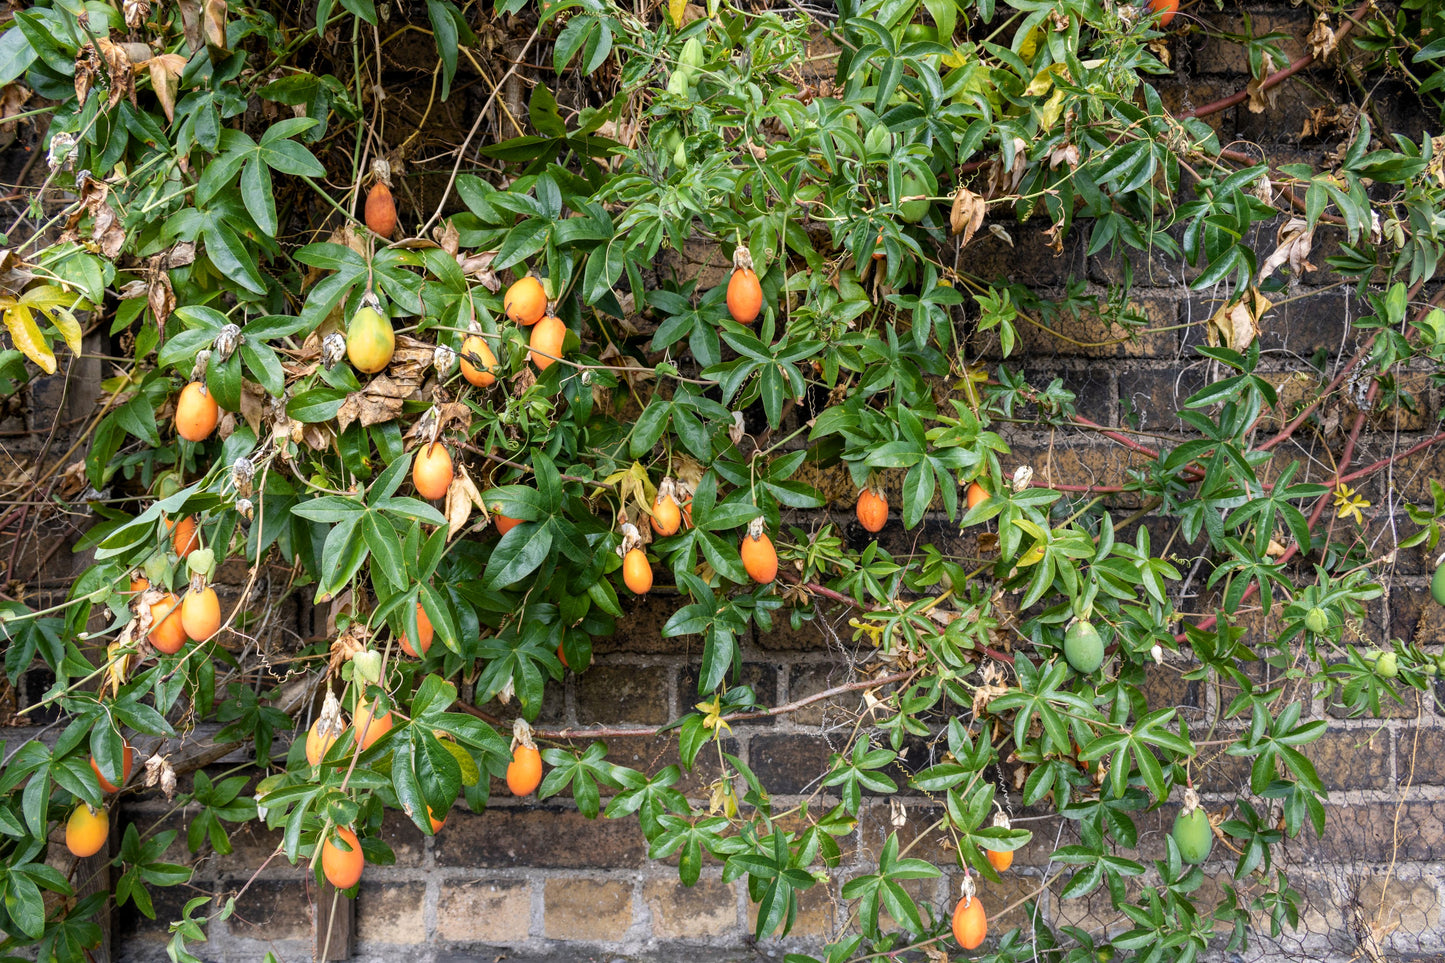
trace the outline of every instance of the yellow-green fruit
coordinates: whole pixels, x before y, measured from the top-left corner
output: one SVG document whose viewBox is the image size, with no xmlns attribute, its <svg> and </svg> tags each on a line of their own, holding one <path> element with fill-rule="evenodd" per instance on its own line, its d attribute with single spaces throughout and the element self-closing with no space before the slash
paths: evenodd
<svg viewBox="0 0 1445 963">
<path fill-rule="evenodd" d="M 910 173 L 905 174 L 902 179 L 902 196 L 909 197 L 928 196 L 915 200 L 904 201 L 900 205 L 900 214 L 907 223 L 918 223 L 925 217 L 932 203 L 928 198 L 937 194 L 938 190 L 937 185 L 930 170 L 923 178 Z"/>
<path fill-rule="evenodd" d="M 1324 610 L 1317 608 L 1311 608 L 1307 613 L 1304 620 L 1306 628 L 1311 632 L 1317 635 L 1322 634 L 1327 631 L 1329 624 L 1328 616 Z"/>
<path fill-rule="evenodd" d="M 348 359 L 357 370 L 370 375 L 383 370 L 389 363 L 395 350 L 395 335 L 390 321 L 378 311 L 368 306 L 363 306 L 354 315 L 348 328 L 346 341 Z"/>
<path fill-rule="evenodd" d="M 1445 605 L 1445 564 L 1436 569 L 1432 578 L 1431 587 L 1431 595 L 1438 604 Z"/>
<path fill-rule="evenodd" d="M 1066 632 L 1064 643 L 1064 654 L 1071 667 L 1081 674 L 1089 674 L 1097 671 L 1102 664 L 1104 656 L 1104 645 L 1098 632 L 1089 622 L 1081 620 L 1074 623 Z"/>
<path fill-rule="evenodd" d="M 1181 856 L 1186 862 L 1198 864 L 1206 860 L 1212 847 L 1213 836 L 1207 815 L 1202 808 L 1188 813 L 1181 811 L 1176 817 L 1172 832 L 1173 838 L 1180 851 Z"/>
<path fill-rule="evenodd" d="M 1378 677 L 1387 679 L 1394 678 L 1398 675 L 1398 660 L 1395 652 L 1385 652 L 1380 655 L 1375 663 L 1375 672 Z"/>
</svg>

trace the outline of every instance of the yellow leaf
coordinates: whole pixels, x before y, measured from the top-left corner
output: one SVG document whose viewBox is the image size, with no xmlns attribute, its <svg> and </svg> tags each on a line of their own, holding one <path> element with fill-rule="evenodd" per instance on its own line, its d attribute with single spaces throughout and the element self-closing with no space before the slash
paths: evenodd
<svg viewBox="0 0 1445 963">
<path fill-rule="evenodd" d="M 72 353 L 79 354 L 81 350 L 81 326 L 72 312 L 76 309 L 89 309 L 90 305 L 83 297 L 56 284 L 41 284 L 27 290 L 20 296 L 20 302 L 32 309 L 42 311 L 48 314 Z"/>
<path fill-rule="evenodd" d="M 54 374 L 57 369 L 56 360 L 52 350 L 40 331 L 29 307 L 23 304 L 16 304 L 5 312 L 4 319 L 15 348 L 48 374 Z"/>
<path fill-rule="evenodd" d="M 669 0 L 668 5 L 669 15 L 673 23 L 675 28 L 680 29 L 683 24 L 682 19 L 686 5 L 686 0 Z"/>
</svg>

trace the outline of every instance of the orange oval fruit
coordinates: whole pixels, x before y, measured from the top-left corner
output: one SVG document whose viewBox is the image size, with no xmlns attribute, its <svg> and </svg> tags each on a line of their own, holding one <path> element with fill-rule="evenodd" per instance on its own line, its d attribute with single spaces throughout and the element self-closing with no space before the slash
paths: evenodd
<svg viewBox="0 0 1445 963">
<path fill-rule="evenodd" d="M 390 189 L 383 181 L 376 181 L 371 188 L 366 199 L 364 210 L 365 222 L 368 228 L 385 238 L 391 237 L 396 228 L 398 221 L 394 199 Z"/>
<path fill-rule="evenodd" d="M 1166 28 L 1172 21 L 1179 8 L 1179 0 L 1150 0 L 1149 5 L 1151 11 L 1159 15 L 1157 27 L 1161 29 Z"/>
<path fill-rule="evenodd" d="M 123 786 L 128 780 L 133 768 L 135 752 L 133 747 L 128 743 L 124 743 L 121 786 Z M 102 774 L 93 755 L 90 759 L 90 765 L 97 777 L 101 789 L 106 793 L 116 793 L 120 787 L 111 784 Z"/>
<path fill-rule="evenodd" d="M 201 382 L 190 382 L 183 388 L 177 401 L 174 423 L 179 436 L 187 441 L 201 442 L 207 439 L 215 429 L 219 418 L 219 405 Z"/>
<path fill-rule="evenodd" d="M 1007 870 L 1012 864 L 1014 856 L 1014 851 L 1002 851 L 986 850 L 986 857 L 995 870 L 1001 873 Z"/>
<path fill-rule="evenodd" d="M 488 387 L 496 381 L 496 377 L 489 369 L 497 366 L 497 358 L 485 339 L 477 335 L 472 335 L 464 339 L 460 359 L 460 368 L 464 378 L 473 385 L 481 387 Z M 476 367 L 467 359 L 471 356 L 476 356 L 483 367 Z"/>
<path fill-rule="evenodd" d="M 352 726 L 364 752 L 393 727 L 394 723 L 392 714 L 389 710 L 383 715 L 374 718 L 367 702 L 359 698 L 353 718 Z"/>
<path fill-rule="evenodd" d="M 305 753 L 308 763 L 313 766 L 318 765 L 330 749 L 339 740 L 339 734 L 332 732 L 321 732 L 322 720 L 318 718 L 308 731 L 305 743 Z"/>
<path fill-rule="evenodd" d="M 623 562 L 623 575 L 625 584 L 635 594 L 639 595 L 646 594 L 653 585 L 653 573 L 645 553 L 639 548 L 632 548 L 626 555 Z"/>
<path fill-rule="evenodd" d="M 856 506 L 856 515 L 858 520 L 867 531 L 876 533 L 882 529 L 886 523 L 888 515 L 888 504 L 886 497 L 870 488 L 865 488 L 859 495 Z"/>
<path fill-rule="evenodd" d="M 333 834 L 323 845 L 321 861 L 324 875 L 331 884 L 338 889 L 348 889 L 357 884 L 361 877 L 365 863 L 356 834 L 348 829 L 336 826 Z M 338 836 L 349 849 L 344 849 L 335 842 Z"/>
<path fill-rule="evenodd" d="M 754 271 L 749 268 L 738 268 L 733 271 L 727 287 L 726 302 L 729 311 L 734 320 L 741 324 L 751 324 L 761 312 L 762 294 L 760 283 Z"/>
<path fill-rule="evenodd" d="M 681 523 L 681 511 L 677 503 L 671 496 L 660 496 L 654 502 L 652 509 L 651 526 L 654 532 L 662 536 L 671 536 L 679 530 Z"/>
<path fill-rule="evenodd" d="M 436 818 L 435 813 L 428 804 L 427 809 L 428 817 L 433 834 L 438 833 L 445 823 L 448 814 L 444 811 L 440 819 Z"/>
<path fill-rule="evenodd" d="M 437 441 L 417 449 L 414 458 L 412 476 L 417 492 L 424 498 L 431 500 L 441 499 L 445 496 L 454 476 L 451 458 L 444 445 Z"/>
<path fill-rule="evenodd" d="M 963 949 L 971 950 L 981 945 L 987 934 L 987 925 L 986 916 L 978 898 L 974 896 L 960 899 L 952 916 L 952 933 Z"/>
<path fill-rule="evenodd" d="M 507 767 L 506 780 L 510 791 L 517 796 L 528 796 L 537 789 L 542 779 L 542 764 L 538 750 L 519 745 L 513 750 L 513 758 Z"/>
<path fill-rule="evenodd" d="M 364 305 L 355 312 L 347 329 L 346 338 L 347 356 L 352 365 L 361 373 L 374 374 L 385 369 L 392 359 L 395 349 L 395 332 L 389 319 L 370 305 Z"/>
<path fill-rule="evenodd" d="M 976 481 L 969 485 L 966 497 L 968 509 L 972 510 L 978 505 L 987 500 L 990 496 L 989 492 L 979 483 Z"/>
<path fill-rule="evenodd" d="M 148 589 L 150 585 L 149 580 L 143 576 L 136 576 L 131 579 L 129 585 L 129 591 L 133 594 L 138 594 Z"/>
<path fill-rule="evenodd" d="M 427 615 L 423 606 L 418 601 L 416 614 L 417 628 L 422 656 L 427 653 L 433 640 L 434 634 L 434 628 Z M 408 656 L 419 657 L 416 649 L 404 631 L 400 641 L 401 648 Z"/>
<path fill-rule="evenodd" d="M 545 316 L 534 326 L 529 339 L 529 358 L 539 369 L 544 371 L 563 355 L 563 346 L 567 331 L 566 327 L 560 319 L 554 316 Z"/>
<path fill-rule="evenodd" d="M 187 636 L 193 641 L 202 642 L 210 638 L 221 628 L 221 612 L 218 598 L 213 588 L 208 586 L 198 593 L 194 591 L 188 592 L 181 605 L 182 626 Z"/>
<path fill-rule="evenodd" d="M 532 326 L 542 319 L 546 312 L 547 301 L 546 294 L 539 279 L 529 275 L 513 283 L 504 296 L 504 312 L 508 318 L 524 326 Z"/>
<path fill-rule="evenodd" d="M 104 846 L 108 836 L 108 815 L 105 809 L 91 810 L 86 803 L 81 803 L 68 819 L 65 831 L 65 843 L 71 854 L 82 858 L 96 855 Z"/>
<path fill-rule="evenodd" d="M 180 601 L 173 593 L 166 593 L 162 598 L 151 604 L 150 610 L 152 621 L 152 627 L 148 636 L 149 643 L 159 651 L 166 654 L 175 654 L 186 644 L 187 636 L 183 625 Z"/>
<path fill-rule="evenodd" d="M 745 533 L 741 546 L 741 558 L 748 575 L 761 584 L 771 583 L 777 576 L 778 561 L 775 549 L 767 533 L 762 533 L 755 539 Z"/>
<path fill-rule="evenodd" d="M 187 516 L 173 524 L 167 519 L 167 526 L 171 529 L 173 550 L 179 559 L 184 559 L 199 546 L 199 538 L 197 532 L 197 524 L 194 516 Z"/>
<path fill-rule="evenodd" d="M 497 510 L 493 508 L 492 515 L 492 519 L 499 535 L 504 535 L 513 528 L 522 523 L 521 520 L 511 518 L 502 514 Z"/>
</svg>

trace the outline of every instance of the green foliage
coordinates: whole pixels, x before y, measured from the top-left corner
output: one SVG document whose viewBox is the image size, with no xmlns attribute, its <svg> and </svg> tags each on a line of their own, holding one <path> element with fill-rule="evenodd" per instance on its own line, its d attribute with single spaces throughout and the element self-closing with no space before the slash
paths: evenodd
<svg viewBox="0 0 1445 963">
<path fill-rule="evenodd" d="M 637 818 L 653 859 L 675 858 L 689 887 L 711 861 L 758 904 L 756 937 L 789 931 L 804 891 L 838 877 L 857 932 L 824 950 L 828 963 L 944 939 L 948 923 L 904 884 L 943 873 L 890 832 L 871 872 L 843 871 L 839 838 L 854 832 L 866 798 L 910 787 L 942 802 L 935 826 L 984 895 L 999 876 L 984 854 L 1052 844 L 990 817 L 1017 801 L 1076 824 L 1078 841 L 1052 850 L 1066 901 L 1102 890 L 1133 927 L 1106 939 L 1072 927 L 994 934 L 993 959 L 1083 959 L 1120 951 L 1159 960 L 1193 960 L 1223 923 L 1237 949 L 1261 914 L 1275 931 L 1299 922 L 1298 897 L 1271 848 L 1324 826 L 1326 789 L 1304 749 L 1324 731 L 1286 691 L 1243 668 L 1261 660 L 1360 715 L 1431 681 L 1437 661 L 1400 641 L 1369 659 L 1352 645 L 1380 588 L 1346 454 L 1334 474 L 1276 460 L 1257 428 L 1281 398 L 1255 337 L 1323 224 L 1342 229 L 1328 272 L 1364 293 L 1372 313 L 1352 325 L 1371 339 L 1350 380 L 1403 401 L 1398 366 L 1445 362 L 1445 316 L 1413 301 L 1442 256 L 1440 144 L 1377 133 L 1361 112 L 1329 167 L 1276 163 L 1224 149 L 1202 117 L 1171 114 L 1153 80 L 1168 72 L 1152 15 L 1091 0 L 843 0 L 829 23 L 715 1 L 685 25 L 677 3 L 646 21 L 607 0 L 503 1 L 494 12 L 438 0 L 412 11 L 438 51 L 430 97 L 446 102 L 479 41 L 514 22 L 530 33 L 516 68 L 544 62 L 512 136 L 459 148 L 435 216 L 416 208 L 406 163 L 424 169 L 374 84 L 380 12 L 370 0 L 319 0 L 313 20 L 253 7 L 191 35 L 174 4 L 128 25 L 119 3 L 35 3 L 0 34 L 0 77 L 51 99 L 47 188 L 72 192 L 63 238 L 39 232 L 5 256 L 0 306 L 14 349 L 0 352 L 0 394 L 82 349 L 77 312 L 90 311 L 126 354 L 109 372 L 83 461 L 97 519 L 80 544 L 96 557 L 61 605 L 40 612 L 7 601 L 0 619 L 9 682 L 41 663 L 56 677 L 42 704 L 61 713 L 57 738 L 7 751 L 0 786 L 0 948 L 72 960 L 98 940 L 102 893 L 80 899 L 43 857 L 45 839 L 78 803 L 105 804 L 88 758 L 117 774 L 124 732 L 154 743 L 197 721 L 218 722 L 217 746 L 249 746 L 263 781 L 194 772 L 187 846 L 227 854 L 233 825 L 256 820 L 281 831 L 284 858 L 308 861 L 333 826 L 355 827 L 368 863 L 392 860 L 377 834 L 385 808 L 401 809 L 425 832 L 460 799 L 480 810 L 513 752 L 486 702 L 516 707 L 521 741 L 566 665 L 579 672 L 625 612 L 619 556 L 639 541 L 664 476 L 673 479 L 686 524 L 640 543 L 680 595 L 660 635 L 700 640 L 699 703 L 673 724 L 681 763 L 650 774 L 609 761 L 606 743 L 544 733 L 542 799 L 569 798 L 586 818 Z M 1032 386 L 1012 363 L 1026 334 L 1097 316 L 1132 339 L 1151 323 L 1131 298 L 1132 269 L 1104 295 L 1072 276 L 1055 293 L 970 270 L 969 245 L 1039 231 L 1099 256 L 1176 258 L 1225 302 L 1198 354 L 1216 373 L 1176 412 L 1189 437 L 1155 449 L 1114 431 L 1140 458 L 1114 485 L 1038 478 L 1010 454 L 1008 425 L 1093 430 L 1060 380 Z M 733 721 L 798 708 L 761 705 L 739 678 L 745 634 L 819 620 L 823 599 L 851 607 L 850 628 L 892 673 L 867 683 L 869 714 L 812 778 L 818 791 L 783 809 L 726 741 Z M 337 635 L 293 653 L 296 673 L 392 715 L 392 729 L 365 749 L 352 727 L 312 766 L 299 736 L 283 754 L 276 738 L 310 721 L 253 645 L 230 646 L 228 632 L 165 656 L 148 645 L 151 601 L 189 584 L 169 527 L 193 515 L 204 550 L 265 584 L 229 627 L 260 634 L 288 596 L 330 606 Z M 1213 830 L 1235 843 L 1234 881 L 1211 906 L 1175 842 L 1151 867 L 1137 858 L 1137 816 L 1211 780 L 1178 707 L 1149 703 L 1159 673 L 1232 686 L 1226 754 L 1250 760 L 1249 792 Z M 1433 5 L 1405 3 L 1390 19 L 1372 8 L 1350 41 L 1439 109 L 1443 26 Z M 188 869 L 161 861 L 175 834 L 124 827 L 114 899 L 153 916 L 152 890 L 189 881 Z M 889 486 L 907 539 L 858 539 L 816 517 L 835 481 Z M 565 330 L 560 361 L 541 368 L 504 309 L 504 288 L 535 272 Z M 705 286 L 680 259 L 696 243 L 758 272 L 764 310 L 752 326 L 730 318 L 723 284 Z M 364 301 L 398 329 L 393 364 L 372 380 L 345 363 L 345 330 Z M 408 242 L 390 244 L 357 221 L 378 152 L 392 164 Z M 225 432 L 194 444 L 172 432 L 170 398 L 193 379 L 228 413 Z M 405 487 L 421 440 L 445 444 L 457 469 L 445 499 L 431 504 Z M 768 532 L 782 559 L 777 582 L 754 584 L 739 548 L 750 525 Z M 1237 42 L 1256 81 L 1284 66 L 1281 40 L 1246 27 Z M 454 362 L 467 335 L 484 338 L 496 357 L 493 387 L 469 385 Z M 1445 490 L 1435 485 L 1399 546 L 1439 542 Z M 197 898 L 170 927 L 172 958 L 189 961 L 207 922 Z M 824 34 L 839 50 L 831 84 L 804 80 L 808 42 Z M 677 788 L 704 752 L 721 769 L 704 805 Z M 1180 611 L 1185 580 L 1211 591 L 1209 619 Z M 1004 364 L 989 372 L 972 345 L 996 336 Z M 954 533 L 986 524 L 992 543 L 967 550 Z M 1015 797 L 995 783 L 1004 759 L 1024 777 Z M 1144 508 L 1118 521 L 1103 502 L 1118 493 Z M 398 643 L 427 633 L 441 644 L 407 659 Z M 1246 642 L 1254 605 L 1279 629 Z M 1140 520 L 1150 513 L 1176 530 L 1164 546 Z M 1254 240 L 1285 215 L 1272 258 Z M 1316 524 L 1332 496 L 1340 525 Z"/>
</svg>

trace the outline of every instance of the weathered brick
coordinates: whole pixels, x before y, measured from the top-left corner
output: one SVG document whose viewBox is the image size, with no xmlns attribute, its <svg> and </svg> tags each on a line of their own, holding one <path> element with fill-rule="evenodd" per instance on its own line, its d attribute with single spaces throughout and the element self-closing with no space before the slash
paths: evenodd
<svg viewBox="0 0 1445 963">
<path fill-rule="evenodd" d="M 1117 376 L 1120 425 L 1138 430 L 1159 431 L 1177 431 L 1183 428 L 1183 422 L 1177 415 L 1188 397 L 1205 387 L 1204 373 L 1200 366 L 1183 367 L 1176 365 L 1160 368 L 1131 365 L 1119 371 Z"/>
<path fill-rule="evenodd" d="M 979 276 L 985 280 L 1009 283 L 1025 277 L 1036 287 L 1060 286 L 1072 275 L 1083 272 L 1085 246 L 1075 235 L 1065 245 L 1062 253 L 1056 253 L 1049 245 L 1050 238 L 1045 233 L 1050 225 L 1045 218 L 1035 218 L 1027 223 L 1007 222 L 1002 224 L 1013 243 L 987 232 L 980 232 L 963 251 L 961 269 Z"/>
<path fill-rule="evenodd" d="M 829 662 L 796 664 L 790 668 L 787 699 L 791 702 L 855 681 L 856 675 L 845 665 Z M 795 725 L 818 726 L 856 719 L 864 704 L 862 692 L 856 690 L 836 695 L 810 704 L 788 715 Z"/>
<path fill-rule="evenodd" d="M 1226 13 L 1209 12 L 1211 26 L 1223 32 L 1218 34 L 1212 32 L 1190 47 L 1192 66 L 1196 73 L 1213 73 L 1249 76 L 1250 67 L 1246 47 L 1229 40 L 1229 36 L 1251 35 L 1257 37 L 1272 33 L 1286 34 L 1279 44 L 1284 60 L 1274 66 L 1281 69 L 1304 52 L 1300 41 L 1310 30 L 1310 19 L 1305 14 L 1292 11 L 1261 10 L 1256 7 L 1250 10 L 1248 22 L 1231 11 Z"/>
<path fill-rule="evenodd" d="M 596 665 L 575 680 L 575 693 L 578 721 L 584 725 L 605 721 L 612 723 L 646 725 L 659 725 L 671 720 L 670 702 L 672 669 L 664 666 L 640 666 Z"/>
<path fill-rule="evenodd" d="M 275 940 L 309 938 L 312 930 L 312 898 L 307 883 L 301 879 L 289 880 L 256 879 L 235 906 L 235 911 L 227 922 L 229 933 L 243 938 L 263 940 Z M 224 887 L 235 893 L 247 882 L 245 877 L 226 881 Z"/>
<path fill-rule="evenodd" d="M 442 940 L 462 942 L 513 943 L 525 940 L 530 932 L 531 884 L 525 881 L 494 879 L 461 879 L 449 878 L 442 882 L 437 904 L 437 937 Z"/>
<path fill-rule="evenodd" d="M 548 727 L 559 727 L 566 724 L 566 705 L 564 683 L 549 678 L 545 684 L 543 695 L 543 707 L 533 724 Z M 481 706 L 481 710 L 489 715 L 507 720 L 502 729 L 510 729 L 511 719 L 522 714 L 515 699 L 506 705 L 494 698 Z M 585 671 L 579 678 L 585 678 L 592 670 Z"/>
<path fill-rule="evenodd" d="M 1317 856 L 1332 858 L 1344 856 L 1365 863 L 1383 863 L 1393 859 L 1411 861 L 1438 861 L 1445 857 L 1445 800 L 1411 800 L 1398 803 L 1331 804 L 1326 807 L 1327 819 L 1325 837 L 1316 840 L 1310 832 L 1302 833 L 1303 846 Z"/>
<path fill-rule="evenodd" d="M 755 735 L 749 742 L 748 763 L 764 787 L 771 793 L 785 795 L 811 791 L 826 771 L 831 750 L 827 740 L 819 736 L 799 734 Z"/>
<path fill-rule="evenodd" d="M 1390 768 L 1390 732 L 1382 728 L 1372 727 L 1367 729 L 1335 730 L 1327 732 L 1314 742 L 1301 748 L 1314 764 L 1327 789 L 1338 790 L 1386 788 L 1392 779 Z"/>
<path fill-rule="evenodd" d="M 1051 356 L 1092 358 L 1155 358 L 1172 356 L 1177 351 L 1178 337 L 1172 328 L 1177 322 L 1177 302 L 1166 298 L 1140 298 L 1128 306 L 1131 320 L 1143 324 L 1126 326 L 1091 311 L 1082 312 L 1078 317 L 1062 313 L 1044 328 L 1026 321 L 1018 324 L 1019 346 L 1015 349 L 1030 359 Z"/>
<path fill-rule="evenodd" d="M 1396 756 L 1396 777 L 1398 785 L 1423 786 L 1445 786 L 1445 730 L 1437 728 L 1427 728 L 1422 725 L 1401 730 L 1397 733 Z"/>
<path fill-rule="evenodd" d="M 1318 351 L 1334 354 L 1354 350 L 1353 335 L 1348 336 L 1349 318 L 1355 315 L 1344 293 L 1335 289 L 1295 301 L 1281 301 L 1270 309 L 1259 322 L 1259 343 L 1262 350 L 1285 350 L 1307 358 Z M 1182 306 L 1184 322 L 1203 322 L 1226 304 L 1222 299 L 1192 298 Z M 1186 350 L 1206 343 L 1205 325 L 1199 324 L 1184 330 L 1184 343 Z"/>
<path fill-rule="evenodd" d="M 444 866 L 464 866 L 482 869 L 527 867 L 546 868 L 634 868 L 645 863 L 646 845 L 635 819 L 589 819 L 574 810 L 549 807 L 521 808 L 496 807 L 479 814 L 458 811 L 449 817 L 445 831 L 436 837 L 434 846 L 437 863 Z"/>
<path fill-rule="evenodd" d="M 1409 879 L 1368 875 L 1359 882 L 1359 904 L 1370 921 L 1386 933 L 1385 946 L 1398 952 L 1429 950 L 1439 951 L 1445 943 L 1445 934 L 1441 933 L 1440 878 L 1433 876 Z"/>
<path fill-rule="evenodd" d="M 379 835 L 380 839 L 390 846 L 396 858 L 396 865 L 401 867 L 420 866 L 424 853 L 424 835 L 408 815 L 396 810 L 386 810 Z"/>
<path fill-rule="evenodd" d="M 682 645 L 682 639 L 662 637 L 662 628 L 682 603 L 676 595 L 669 593 L 652 593 L 642 596 L 631 596 L 624 592 L 619 598 L 625 615 L 616 622 L 616 630 L 612 636 L 593 638 L 594 657 L 622 652 L 628 653 L 659 654 L 676 652 Z"/>
<path fill-rule="evenodd" d="M 361 941 L 369 942 L 404 944 L 418 944 L 426 941 L 426 929 L 423 909 L 426 886 L 424 882 L 372 882 L 364 879 L 360 889 L 356 910 L 357 933 Z"/>
<path fill-rule="evenodd" d="M 643 898 L 650 913 L 653 937 L 667 939 L 697 939 L 703 937 L 721 937 L 735 933 L 738 927 L 737 884 L 727 884 L 715 879 L 700 879 L 693 887 L 686 887 L 676 878 L 647 880 L 643 885 Z"/>
<path fill-rule="evenodd" d="M 613 942 L 622 940 L 631 926 L 633 918 L 632 884 L 610 880 L 601 881 L 587 878 L 555 877 L 546 880 L 545 887 L 544 935 L 550 939 Z"/>
</svg>

